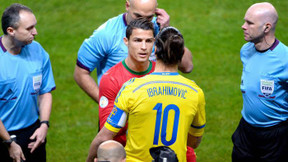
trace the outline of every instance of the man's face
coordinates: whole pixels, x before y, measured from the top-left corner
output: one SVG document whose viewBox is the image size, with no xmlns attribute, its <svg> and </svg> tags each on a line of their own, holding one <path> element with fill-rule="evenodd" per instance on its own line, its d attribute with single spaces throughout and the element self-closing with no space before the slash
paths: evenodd
<svg viewBox="0 0 288 162">
<path fill-rule="evenodd" d="M 26 45 L 32 43 L 32 42 L 37 34 L 38 34 L 36 29 L 35 26 L 37 22 L 37 21 L 33 13 L 21 10 L 19 14 L 20 18 L 19 22 L 18 27 L 17 29 L 13 29 L 14 36 L 15 40 L 16 40 L 22 44 L 22 45 Z"/>
<path fill-rule="evenodd" d="M 135 63 L 140 63 L 147 62 L 149 59 L 149 57 L 151 54 L 155 39 L 154 38 L 153 31 L 151 30 L 146 30 L 135 28 L 137 29 L 133 29 L 129 39 L 125 38 L 124 39 L 125 44 L 128 46 L 128 56 L 131 60 L 137 62 Z"/>
<path fill-rule="evenodd" d="M 157 5 L 157 2 L 154 0 L 132 0 L 126 2 L 126 9 L 128 14 L 127 15 L 127 22 L 128 24 L 132 21 L 136 19 L 143 18 L 144 18 L 150 21 L 152 20 L 155 14 L 156 9 Z"/>
<path fill-rule="evenodd" d="M 249 42 L 257 43 L 262 41 L 264 37 L 265 26 L 262 20 L 261 15 L 256 12 L 253 8 L 249 8 L 246 13 L 244 19 L 245 21 L 243 25 L 242 24 L 242 28 L 244 32 L 244 39 Z"/>
</svg>

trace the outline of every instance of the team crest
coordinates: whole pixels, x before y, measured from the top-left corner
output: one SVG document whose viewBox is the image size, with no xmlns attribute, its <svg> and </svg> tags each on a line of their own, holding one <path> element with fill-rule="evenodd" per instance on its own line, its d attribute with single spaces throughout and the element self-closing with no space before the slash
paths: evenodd
<svg viewBox="0 0 288 162">
<path fill-rule="evenodd" d="M 263 80 L 261 79 L 260 88 L 262 93 L 265 97 L 269 97 L 272 93 L 273 95 L 274 87 L 274 80 Z"/>
</svg>

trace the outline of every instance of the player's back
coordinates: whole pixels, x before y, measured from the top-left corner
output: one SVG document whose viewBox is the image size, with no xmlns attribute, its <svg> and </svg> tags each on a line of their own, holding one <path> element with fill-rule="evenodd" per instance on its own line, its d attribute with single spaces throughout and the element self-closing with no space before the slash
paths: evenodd
<svg viewBox="0 0 288 162">
<path fill-rule="evenodd" d="M 126 151 L 127 153 L 127 161 L 135 161 L 139 158 L 144 161 L 151 161 L 152 159 L 149 152 L 149 148 L 163 145 L 168 146 L 174 150 L 178 157 L 179 161 L 186 161 L 187 138 L 189 130 L 191 131 L 191 125 L 201 128 L 205 123 L 204 96 L 202 90 L 192 81 L 181 76 L 177 73 L 153 73 L 142 78 L 135 79 L 134 81 L 130 81 L 130 85 L 123 88 L 115 103 L 116 106 L 122 108 L 129 113 L 128 120 L 128 127 Z M 196 114 L 197 120 L 193 120 Z M 200 108 L 202 103 L 204 109 Z M 202 136 L 203 131 L 199 132 Z M 122 103 L 125 99 L 126 103 Z"/>
</svg>

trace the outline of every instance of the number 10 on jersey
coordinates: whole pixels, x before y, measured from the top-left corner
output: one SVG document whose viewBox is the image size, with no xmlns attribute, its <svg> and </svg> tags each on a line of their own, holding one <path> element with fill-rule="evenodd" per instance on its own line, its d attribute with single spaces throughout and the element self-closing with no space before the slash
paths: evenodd
<svg viewBox="0 0 288 162">
<path fill-rule="evenodd" d="M 153 144 L 156 145 L 158 145 L 159 141 L 160 129 L 161 123 L 162 121 L 161 134 L 161 141 L 165 146 L 169 146 L 176 142 L 177 137 L 179 120 L 180 113 L 179 109 L 176 105 L 172 104 L 166 106 L 162 114 L 162 103 L 157 103 L 153 110 L 156 110 L 157 112 L 156 116 L 155 131 Z M 172 137 L 168 142 L 167 139 L 167 126 L 169 111 L 174 111 L 175 113 L 173 126 L 172 133 Z M 163 118 L 162 116 L 163 113 Z"/>
</svg>

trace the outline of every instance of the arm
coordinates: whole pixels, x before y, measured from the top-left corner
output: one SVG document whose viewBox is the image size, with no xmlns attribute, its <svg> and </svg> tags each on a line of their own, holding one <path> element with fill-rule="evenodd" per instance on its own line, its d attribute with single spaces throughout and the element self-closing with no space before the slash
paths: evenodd
<svg viewBox="0 0 288 162">
<path fill-rule="evenodd" d="M 41 95 L 39 95 L 39 103 L 40 117 L 41 121 L 49 121 L 51 111 L 52 107 L 52 95 L 49 91 L 49 93 L 45 93 Z M 48 125 L 44 124 L 41 124 L 39 128 L 35 130 L 35 131 L 31 137 L 30 138 L 31 140 L 35 139 L 37 141 L 29 143 L 28 148 L 32 149 L 31 150 L 31 153 L 43 143 L 45 142 L 46 137 L 48 129 Z"/>
<path fill-rule="evenodd" d="M 189 49 L 185 47 L 184 54 L 181 61 L 178 65 L 178 68 L 181 72 L 186 73 L 190 73 L 193 69 L 192 54 Z"/>
<path fill-rule="evenodd" d="M 10 146 L 8 146 L 9 153 L 10 157 L 14 160 L 12 161 L 20 162 L 21 158 L 22 160 L 26 160 L 23 153 L 21 148 L 18 144 L 13 141 Z M 0 119 L 0 138 L 4 140 L 9 140 L 10 138 L 9 134 L 5 128 L 4 125 Z"/>
<path fill-rule="evenodd" d="M 194 149 L 196 149 L 199 145 L 202 139 L 202 136 L 198 137 L 188 134 L 187 146 L 189 146 L 193 148 Z"/>
<path fill-rule="evenodd" d="M 103 127 L 97 135 L 92 142 L 90 146 L 89 152 L 86 162 L 92 162 L 95 160 L 93 159 L 97 157 L 97 151 L 100 144 L 105 141 L 113 139 L 113 137 L 117 134 L 109 130 L 105 127 Z"/>
<path fill-rule="evenodd" d="M 187 145 L 195 149 L 196 148 L 198 147 L 202 139 L 203 134 L 206 123 L 205 103 L 205 99 L 203 91 L 200 88 L 198 91 L 199 98 L 198 96 L 198 111 L 195 115 L 190 129 L 188 134 Z"/>
<path fill-rule="evenodd" d="M 97 84 L 94 80 L 90 75 L 90 72 L 76 65 L 75 67 L 74 74 L 74 78 L 76 82 L 80 87 L 81 88 L 97 103 L 99 102 L 99 88 Z"/>
</svg>

